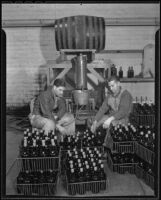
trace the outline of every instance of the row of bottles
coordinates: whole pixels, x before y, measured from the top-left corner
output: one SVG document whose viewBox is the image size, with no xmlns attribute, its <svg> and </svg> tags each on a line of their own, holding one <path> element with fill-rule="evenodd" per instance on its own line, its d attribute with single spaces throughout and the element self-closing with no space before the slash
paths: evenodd
<svg viewBox="0 0 161 200">
<path fill-rule="evenodd" d="M 99 128 L 98 128 L 95 134 L 90 131 L 90 129 L 86 128 L 86 130 L 82 131 L 82 132 L 78 130 L 76 131 L 76 135 L 71 135 L 73 136 L 68 135 L 61 137 L 60 146 L 62 146 L 62 149 L 65 150 L 69 150 L 75 148 L 75 147 L 79 149 L 82 147 L 89 147 L 102 146 L 106 134 L 106 130 L 101 127 Z"/>
<path fill-rule="evenodd" d="M 28 128 L 25 132 L 24 130 L 24 137 L 21 143 L 20 150 L 20 155 L 22 158 L 35 157 L 57 157 L 59 153 L 59 146 L 57 136 L 51 131 L 49 135 L 48 136 L 43 134 L 43 130 L 38 131 L 35 129 L 31 131 Z"/>
<path fill-rule="evenodd" d="M 52 130 L 47 133 L 49 134 L 45 134 L 45 131 L 41 129 L 42 130 L 35 129 L 37 128 L 34 128 L 30 129 L 26 129 L 24 132 L 22 144 L 23 144 L 24 140 L 27 140 L 27 146 L 33 146 L 33 143 L 37 142 L 36 143 L 37 146 L 42 146 L 42 142 L 43 144 L 45 141 L 45 145 L 49 146 L 50 145 L 54 142 L 57 147 L 58 145 L 58 140 L 57 133 Z"/>
<path fill-rule="evenodd" d="M 82 144 L 80 143 L 82 143 L 81 140 L 81 135 L 79 131 L 78 132 L 77 130 L 76 135 L 66 135 L 61 137 L 60 146 L 62 146 L 62 149 L 65 150 L 69 150 L 75 148 L 76 148 L 80 149 Z"/>
<path fill-rule="evenodd" d="M 54 194 L 55 192 L 56 183 L 58 174 L 58 172 L 51 169 L 50 169 L 46 171 L 41 170 L 39 171 L 35 171 L 29 172 L 28 170 L 19 172 L 18 176 L 17 177 L 17 191 L 18 193 L 22 193 L 27 195 L 37 194 L 43 194 L 41 195 L 48 194 Z M 32 186 L 32 187 L 29 186 L 33 185 Z M 46 183 L 46 188 L 45 186 Z"/>
<path fill-rule="evenodd" d="M 138 101 L 136 97 L 136 100 L 133 104 L 133 113 L 139 115 L 154 115 L 155 113 L 155 104 L 151 101 L 148 100 L 146 96 L 145 100 Z"/>
<path fill-rule="evenodd" d="M 75 149 L 72 151 L 68 151 L 67 153 L 66 166 L 66 173 L 68 181 L 69 184 L 76 183 L 78 184 L 77 187 L 77 191 L 73 189 L 73 190 L 69 192 L 73 194 L 80 193 L 78 194 L 83 194 L 86 192 L 87 188 L 94 193 L 97 193 L 101 191 L 99 190 L 105 190 L 106 188 L 106 174 L 104 171 L 104 165 L 101 159 L 101 154 L 97 148 L 96 147 L 93 149 L 88 147 L 85 149 L 81 149 L 79 150 Z M 95 181 L 101 181 L 96 183 L 96 185 L 90 185 L 90 183 Z M 79 184 L 80 183 L 86 183 L 83 187 L 83 184 Z"/>
<path fill-rule="evenodd" d="M 127 124 L 129 125 L 125 125 L 121 123 L 120 123 L 116 125 L 111 125 L 110 130 L 110 134 L 114 142 L 130 141 L 135 141 L 136 139 L 136 137 L 135 136 L 137 131 L 135 127 L 130 123 Z"/>
<path fill-rule="evenodd" d="M 41 171 L 35 171 L 29 172 L 28 170 L 19 172 L 19 173 L 17 177 L 17 184 L 31 184 L 48 183 L 55 183 L 57 178 L 57 174 L 58 172 L 51 169 L 50 169 L 47 171 L 39 170 Z"/>
<path fill-rule="evenodd" d="M 144 170 L 144 172 L 148 173 L 149 175 L 154 176 L 154 165 L 148 163 L 143 160 L 144 159 L 139 158 L 138 161 L 138 167 Z"/>
<path fill-rule="evenodd" d="M 137 127 L 136 136 L 137 142 L 141 144 L 152 151 L 154 151 L 155 145 L 155 127 L 145 126 L 141 125 Z"/>
<path fill-rule="evenodd" d="M 102 128 L 104 127 L 100 127 L 97 129 L 95 134 L 93 133 L 92 133 L 90 129 L 85 129 L 87 130 L 83 133 L 82 144 L 83 147 L 91 147 L 98 146 L 102 146 L 103 142 L 104 144 L 104 139 L 106 134 L 106 130 L 104 129 Z"/>
<path fill-rule="evenodd" d="M 110 76 L 117 76 L 118 74 L 119 78 L 123 78 L 124 76 L 122 66 L 120 66 L 119 70 L 119 72 L 117 68 L 113 63 L 111 67 L 111 72 Z M 134 71 L 133 66 L 129 66 L 127 72 L 127 78 L 133 78 L 134 76 Z M 108 70 L 107 68 L 106 77 L 108 77 Z"/>
<path fill-rule="evenodd" d="M 138 162 L 138 158 L 136 154 L 132 153 L 127 153 L 121 152 L 123 153 L 113 153 L 109 154 L 111 155 L 111 158 L 114 164 L 126 164 L 124 163 L 128 164 L 138 163 L 136 162 Z"/>
<path fill-rule="evenodd" d="M 95 172 L 95 174 L 99 175 L 99 171 L 100 173 L 104 173 L 104 177 L 106 177 L 104 171 L 104 165 L 101 159 L 102 159 L 102 157 L 100 151 L 95 147 L 94 149 L 90 148 L 87 147 L 86 149 L 82 149 L 80 150 L 74 149 L 74 151 L 68 151 L 67 154 L 66 164 L 68 177 L 70 180 L 70 175 L 74 173 L 75 177 L 75 182 L 82 182 L 88 182 L 93 180 L 93 177 L 92 173 Z M 83 176 L 83 177 L 81 175 L 80 177 L 80 172 Z M 96 179 L 96 177 L 94 176 L 95 177 L 94 179 Z M 98 177 L 97 177 L 98 179 L 100 178 Z M 83 179 L 83 181 L 82 181 L 82 177 Z M 81 176 L 81 179 L 78 178 L 80 178 Z"/>
</svg>

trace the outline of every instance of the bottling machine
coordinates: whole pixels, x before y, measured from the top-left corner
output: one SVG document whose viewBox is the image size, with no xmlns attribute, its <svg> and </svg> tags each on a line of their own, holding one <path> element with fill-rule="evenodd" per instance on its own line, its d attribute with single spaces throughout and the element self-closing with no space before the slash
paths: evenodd
<svg viewBox="0 0 161 200">
<path fill-rule="evenodd" d="M 90 80 L 87 76 L 87 72 L 91 73 L 99 80 L 97 81 L 103 82 L 104 78 L 95 68 L 103 71 L 108 68 L 108 64 L 102 60 L 95 60 L 95 54 L 104 49 L 105 45 L 105 23 L 104 18 L 100 17 L 88 16 L 80 15 L 82 16 L 75 16 L 62 18 L 55 21 L 55 38 L 56 48 L 60 53 L 59 62 L 55 63 L 49 70 L 49 76 L 51 76 L 51 71 L 60 69 L 64 68 L 59 74 L 56 72 L 57 75 L 52 77 L 53 79 L 58 78 L 64 78 L 68 83 L 69 77 L 67 73 L 72 74 L 72 79 L 70 76 L 70 83 L 74 83 L 71 89 L 66 92 L 65 95 L 68 111 L 73 112 L 77 118 L 81 119 L 82 116 L 83 120 L 95 115 L 95 104 L 96 94 L 94 90 L 92 91 L 87 88 L 87 82 Z M 74 55 L 75 57 L 70 60 L 66 60 L 68 55 Z M 89 81 L 92 82 L 92 80 Z"/>
</svg>

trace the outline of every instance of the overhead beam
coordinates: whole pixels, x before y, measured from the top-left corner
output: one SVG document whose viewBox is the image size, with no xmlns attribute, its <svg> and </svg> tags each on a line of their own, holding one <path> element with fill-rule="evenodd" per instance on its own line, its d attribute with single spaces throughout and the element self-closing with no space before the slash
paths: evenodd
<svg viewBox="0 0 161 200">
<path fill-rule="evenodd" d="M 108 26 L 160 26 L 160 19 L 158 18 L 105 18 L 105 25 Z M 13 19 L 7 20 L 3 20 L 2 18 L 2 28 L 13 27 L 44 27 L 42 26 L 49 27 L 54 27 L 55 19 L 34 19 L 24 20 L 26 19 L 19 20 Z"/>
</svg>

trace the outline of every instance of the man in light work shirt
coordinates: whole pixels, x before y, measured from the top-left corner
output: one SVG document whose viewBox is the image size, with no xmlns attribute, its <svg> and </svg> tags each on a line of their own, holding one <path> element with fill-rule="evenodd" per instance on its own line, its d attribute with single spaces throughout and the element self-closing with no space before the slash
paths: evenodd
<svg viewBox="0 0 161 200">
<path fill-rule="evenodd" d="M 108 83 L 109 88 L 111 92 L 108 94 L 99 110 L 98 111 L 95 117 L 91 127 L 91 131 L 94 132 L 95 132 L 97 128 L 101 125 L 106 129 L 109 128 L 111 123 L 114 125 L 117 125 L 118 123 L 122 123 L 126 125 L 129 121 L 129 116 L 132 110 L 132 103 L 133 99 L 131 94 L 126 90 L 122 90 L 120 82 L 119 77 L 115 76 L 113 76 L 109 78 Z M 105 144 L 107 141 L 107 136 L 105 139 Z M 108 112 L 108 114 L 106 115 L 104 114 Z"/>
</svg>

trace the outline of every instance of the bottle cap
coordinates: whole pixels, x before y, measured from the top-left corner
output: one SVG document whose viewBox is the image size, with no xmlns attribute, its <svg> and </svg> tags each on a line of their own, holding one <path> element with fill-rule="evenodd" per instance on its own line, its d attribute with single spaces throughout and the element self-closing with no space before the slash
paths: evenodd
<svg viewBox="0 0 161 200">
<path fill-rule="evenodd" d="M 102 162 L 101 167 L 102 168 L 104 168 L 104 164 Z"/>
<path fill-rule="evenodd" d="M 82 165 L 83 164 L 79 163 L 78 166 L 81 167 Z"/>
<path fill-rule="evenodd" d="M 54 139 L 57 140 L 57 136 L 55 134 Z"/>
<path fill-rule="evenodd" d="M 70 164 L 70 168 L 73 168 L 73 164 Z"/>
<path fill-rule="evenodd" d="M 51 139 L 51 142 L 52 146 L 55 146 L 55 142 L 54 139 Z"/>
</svg>

